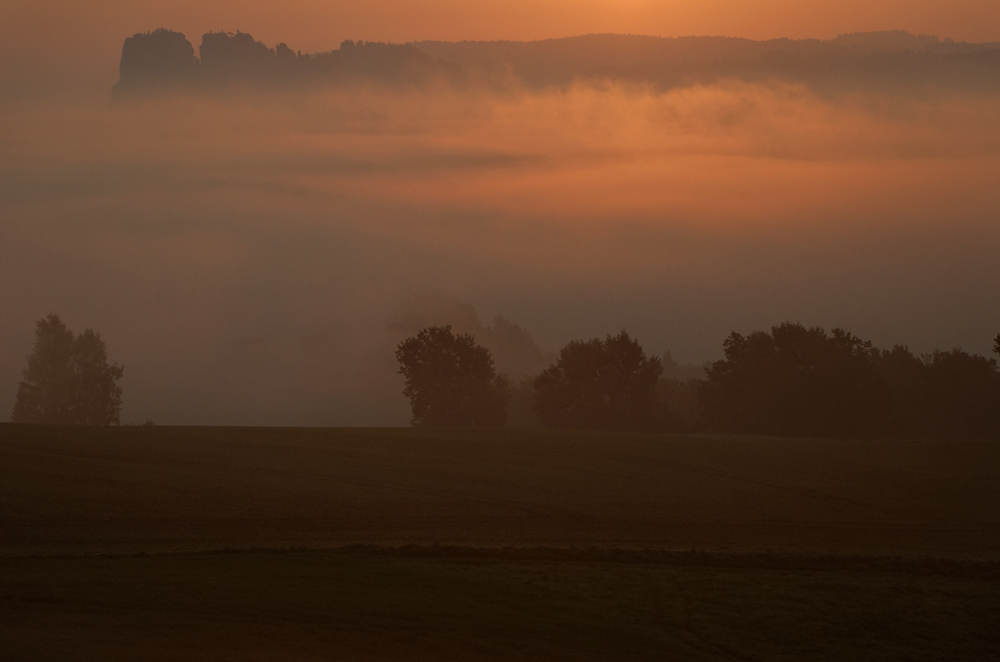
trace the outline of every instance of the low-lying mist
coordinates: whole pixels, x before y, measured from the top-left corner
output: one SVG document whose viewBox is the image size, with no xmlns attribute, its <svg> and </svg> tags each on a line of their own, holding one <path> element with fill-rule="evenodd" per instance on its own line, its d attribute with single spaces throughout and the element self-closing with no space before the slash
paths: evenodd
<svg viewBox="0 0 1000 662">
<path fill-rule="evenodd" d="M 908 344 L 916 351 L 955 346 L 984 353 L 1000 327 L 1000 105 L 996 96 L 948 93 L 899 96 L 867 93 L 820 97 L 800 86 L 734 83 L 655 92 L 643 87 L 595 83 L 562 89 L 493 91 L 445 87 L 401 92 L 382 87 L 353 87 L 322 93 L 155 98 L 114 107 L 16 106 L 0 112 L 0 310 L 0 413 L 9 412 L 37 318 L 55 311 L 75 330 L 93 326 L 125 369 L 123 422 L 334 425 L 405 424 L 409 417 L 392 353 L 396 343 L 421 325 L 450 323 L 483 336 L 513 322 L 532 336 L 497 359 L 501 368 L 523 376 L 569 340 L 626 329 L 653 353 L 668 350 L 685 363 L 717 358 L 725 335 L 791 320 L 824 327 L 841 326 L 879 345 Z"/>
</svg>

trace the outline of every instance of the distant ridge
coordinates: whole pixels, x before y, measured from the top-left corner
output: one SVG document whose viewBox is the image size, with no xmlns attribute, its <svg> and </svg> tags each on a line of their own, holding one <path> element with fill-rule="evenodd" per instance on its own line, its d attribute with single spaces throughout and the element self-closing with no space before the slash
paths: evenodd
<svg viewBox="0 0 1000 662">
<path fill-rule="evenodd" d="M 533 87 L 570 84 L 573 80 L 606 79 L 640 82 L 661 88 L 731 79 L 755 82 L 774 80 L 806 84 L 821 89 L 870 88 L 927 85 L 1000 88 L 1000 43 L 973 44 L 900 31 L 845 34 L 829 41 L 778 39 L 759 41 L 741 38 L 704 36 L 670 38 L 632 35 L 600 34 L 526 42 L 503 41 L 481 42 L 417 42 L 410 44 L 429 55 L 498 77 L 505 75 Z"/>
<path fill-rule="evenodd" d="M 329 86 L 371 81 L 394 86 L 421 86 L 437 80 L 455 85 L 481 84 L 493 87 L 519 85 L 531 88 L 565 86 L 579 80 L 615 80 L 645 84 L 660 89 L 725 80 L 753 82 L 779 81 L 802 84 L 821 91 L 860 89 L 895 91 L 932 87 L 1000 91 L 1000 43 L 968 43 L 898 31 L 845 34 L 830 40 L 775 39 L 763 41 L 729 37 L 664 37 L 600 34 L 526 42 L 512 41 L 413 42 L 405 44 L 344 41 L 338 50 L 315 54 L 302 54 L 281 43 L 271 49 L 244 32 L 204 34 L 197 58 L 185 35 L 164 28 L 126 38 L 122 52 L 120 80 L 113 90 L 116 98 L 169 90 L 217 91 L 240 87 L 260 89 L 286 86 Z"/>
<path fill-rule="evenodd" d="M 208 33 L 203 36 L 198 58 L 194 54 L 194 48 L 182 33 L 161 28 L 151 32 L 135 34 L 124 41 L 120 66 L 120 79 L 113 89 L 113 96 L 118 99 L 161 91 L 222 91 L 236 88 L 255 89 L 289 86 L 341 84 L 360 81 L 378 81 L 392 85 L 421 84 L 434 79 L 454 80 L 460 72 L 459 68 L 439 60 L 409 45 L 346 41 L 337 50 L 316 54 L 295 53 L 284 42 L 271 49 L 247 33 Z"/>
</svg>

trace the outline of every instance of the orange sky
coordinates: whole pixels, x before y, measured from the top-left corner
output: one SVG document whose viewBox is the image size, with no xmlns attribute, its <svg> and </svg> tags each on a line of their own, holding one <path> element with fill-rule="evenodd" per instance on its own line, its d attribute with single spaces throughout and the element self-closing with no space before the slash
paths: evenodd
<svg viewBox="0 0 1000 662">
<path fill-rule="evenodd" d="M 797 85 L 728 83 L 658 92 L 608 84 L 494 94 L 486 90 L 366 90 L 264 99 L 180 97 L 148 106 L 107 107 L 125 37 L 162 26 L 183 31 L 197 48 L 204 31 L 241 29 L 272 46 L 280 40 L 306 52 L 335 49 L 342 40 L 529 39 L 598 32 L 828 38 L 844 32 L 897 29 L 975 41 L 1000 40 L 1000 0 L 848 0 L 820 2 L 708 0 L 582 0 L 285 1 L 235 0 L 0 0 L 0 281 L 16 284 L 0 290 L 0 411 L 9 411 L 35 319 L 55 310 L 75 328 L 97 327 L 128 369 L 126 420 L 187 423 L 403 424 L 377 408 L 401 398 L 384 324 L 394 307 L 428 293 L 473 302 L 487 320 L 500 313 L 527 327 L 545 349 L 627 328 L 653 353 L 671 348 L 683 360 L 718 358 L 724 336 L 790 321 L 847 328 L 882 347 L 904 342 L 917 352 L 952 346 L 988 353 L 1000 319 L 993 301 L 1000 300 L 1000 199 L 1000 107 L 995 93 L 860 93 L 827 99 Z M 232 349 L 252 341 L 257 364 Z M 306 405 L 327 418 L 302 418 Z"/>
<path fill-rule="evenodd" d="M 161 24 L 195 33 L 208 29 L 241 28 L 268 40 L 285 39 L 310 50 L 328 48 L 332 42 L 348 37 L 400 41 L 423 39 L 533 39 L 593 32 L 622 32 L 660 35 L 715 34 L 761 38 L 786 36 L 827 38 L 843 32 L 894 29 L 903 29 L 969 40 L 1000 40 L 1000 8 L 994 0 L 829 0 L 823 2 L 796 0 L 591 0 L 403 0 L 291 0 L 92 0 L 85 3 L 62 0 L 8 0 L 5 5 L 13 4 L 14 21 L 6 21 L 9 30 L 24 19 L 37 29 L 53 29 L 52 37 L 69 27 L 105 32 L 100 25 L 121 32 L 144 30 Z M 44 39 L 44 33 L 31 36 Z"/>
<path fill-rule="evenodd" d="M 163 26 L 185 32 L 197 48 L 202 32 L 241 29 L 270 44 L 283 40 L 294 48 L 309 52 L 332 49 L 347 38 L 397 42 L 426 39 L 533 39 L 599 32 L 637 33 L 665 36 L 708 34 L 757 38 L 829 38 L 844 32 L 899 29 L 972 41 L 1000 41 L 1000 7 L 997 0 L 757 0 L 429 0 L 422 2 L 400 0 L 160 0 L 5 0 L 0 38 L 0 82 L 19 87 L 43 77 L 87 87 L 113 83 L 120 46 L 126 35 Z"/>
</svg>

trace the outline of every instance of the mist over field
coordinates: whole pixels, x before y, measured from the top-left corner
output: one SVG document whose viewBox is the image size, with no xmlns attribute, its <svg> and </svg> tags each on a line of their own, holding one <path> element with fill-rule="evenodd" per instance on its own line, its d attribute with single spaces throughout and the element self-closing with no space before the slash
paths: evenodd
<svg viewBox="0 0 1000 662">
<path fill-rule="evenodd" d="M 724 336 L 788 321 L 846 329 L 881 346 L 906 343 L 916 352 L 956 346 L 986 354 L 1000 324 L 1000 94 L 992 87 L 821 89 L 807 83 L 722 79 L 669 86 L 598 78 L 555 85 L 353 85 L 324 90 L 163 96 L 122 104 L 27 101 L 3 105 L 0 129 L 0 311 L 0 412 L 10 412 L 37 318 L 56 311 L 73 329 L 95 328 L 105 337 L 111 359 L 125 365 L 123 422 L 330 425 L 405 424 L 410 416 L 392 353 L 396 343 L 425 324 L 446 323 L 493 340 L 499 367 L 518 378 L 538 369 L 567 341 L 626 329 L 650 351 L 696 363 L 720 357 Z"/>
</svg>

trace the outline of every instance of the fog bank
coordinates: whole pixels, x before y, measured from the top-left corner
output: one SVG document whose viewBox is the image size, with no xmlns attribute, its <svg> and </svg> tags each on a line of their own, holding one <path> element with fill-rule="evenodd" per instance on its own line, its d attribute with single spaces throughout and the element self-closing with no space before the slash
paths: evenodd
<svg viewBox="0 0 1000 662">
<path fill-rule="evenodd" d="M 124 421 L 169 423 L 342 425 L 405 424 L 408 414 L 391 351 L 418 324 L 452 323 L 484 336 L 494 332 L 497 314 L 528 331 L 535 348 L 513 351 L 503 368 L 524 371 L 569 340 L 626 329 L 648 348 L 692 362 L 718 357 L 724 335 L 791 320 L 828 327 L 840 325 L 879 345 L 908 344 L 917 351 L 956 346 L 985 354 L 1000 327 L 1000 196 L 1000 108 L 994 95 L 946 93 L 904 97 L 871 93 L 821 97 L 798 85 L 724 83 L 655 92 L 646 87 L 606 83 L 545 90 L 399 90 L 357 87 L 321 94 L 166 99 L 127 107 L 82 109 L 56 104 L 8 107 L 0 124 L 0 307 L 0 412 L 9 412 L 37 318 L 55 311 L 76 331 L 90 326 L 103 333 L 112 359 L 126 365 Z"/>
</svg>

